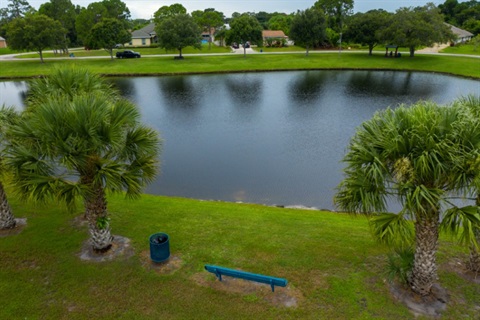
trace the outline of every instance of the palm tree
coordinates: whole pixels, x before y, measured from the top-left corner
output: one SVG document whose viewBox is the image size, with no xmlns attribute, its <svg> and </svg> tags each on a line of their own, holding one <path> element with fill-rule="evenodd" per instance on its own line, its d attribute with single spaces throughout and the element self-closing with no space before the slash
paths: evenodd
<svg viewBox="0 0 480 320">
<path fill-rule="evenodd" d="M 437 279 L 436 253 L 437 249 L 442 208 L 449 205 L 448 198 L 451 193 L 461 189 L 467 192 L 472 188 L 472 184 L 461 184 L 458 176 L 467 169 L 458 167 L 459 162 L 455 160 L 464 158 L 465 147 L 451 153 L 453 146 L 462 144 L 456 129 L 464 125 L 468 118 L 461 115 L 461 110 L 458 106 L 440 107 L 432 103 L 422 102 L 408 108 L 403 105 L 394 110 L 388 109 L 375 115 L 371 120 L 364 122 L 350 142 L 348 151 L 344 159 L 347 165 L 344 171 L 346 177 L 340 184 L 334 200 L 337 206 L 344 210 L 354 213 L 361 213 L 373 216 L 380 222 L 385 215 L 383 234 L 390 232 L 393 225 L 409 225 L 404 223 L 406 219 L 414 222 L 414 261 L 408 283 L 413 291 L 424 296 L 430 294 L 432 286 Z M 381 214 L 387 212 L 387 203 L 390 199 L 399 201 L 403 209 L 396 215 Z M 477 135 L 480 128 L 471 128 Z M 407 232 L 402 235 L 409 237 Z"/>
<path fill-rule="evenodd" d="M 0 230 L 9 229 L 16 227 L 16 222 L 11 208 L 8 202 L 5 190 L 2 182 L 0 180 Z M 2 140 L 6 138 L 6 129 L 9 125 L 13 123 L 18 119 L 18 115 L 13 108 L 3 106 L 0 109 L 0 137 L 2 137 Z M 1 151 L 2 156 L 0 159 L 0 174 L 5 174 L 5 168 L 3 159 L 4 149 L 4 145 L 2 143 L 0 153 Z"/>
<path fill-rule="evenodd" d="M 8 161 L 15 170 L 15 182 L 24 197 L 36 200 L 45 200 L 51 198 L 63 200 L 71 207 L 75 204 L 75 200 L 79 195 L 83 200 L 93 249 L 97 251 L 105 251 L 110 248 L 112 241 L 107 210 L 106 191 L 125 191 L 127 197 L 138 197 L 143 189 L 157 174 L 160 140 L 157 132 L 140 124 L 140 114 L 135 105 L 124 99 L 116 99 L 97 93 L 62 96 L 39 103 L 26 114 L 24 120 L 11 128 L 16 140 L 10 143 Z"/>
<path fill-rule="evenodd" d="M 54 69 L 49 77 L 35 79 L 30 82 L 27 97 L 27 106 L 30 107 L 60 97 L 65 96 L 71 99 L 76 95 L 101 93 L 103 95 L 115 99 L 119 97 L 119 93 L 110 84 L 106 82 L 98 75 L 92 73 L 86 69 L 73 66 Z"/>
<path fill-rule="evenodd" d="M 466 268 L 476 273 L 480 273 L 480 185 L 480 156 L 479 152 L 480 148 L 480 139 L 478 129 L 480 125 L 480 96 L 469 95 L 471 96 L 463 97 L 454 102 L 456 106 L 463 109 L 465 121 L 463 126 L 458 127 L 457 140 L 463 142 L 453 145 L 453 152 L 457 152 L 461 148 L 463 157 L 457 157 L 457 169 L 459 173 L 455 182 L 457 187 L 461 189 L 465 185 L 469 185 L 468 191 L 473 190 L 474 194 L 465 194 L 461 196 L 464 198 L 470 197 L 470 199 L 475 200 L 475 207 L 469 206 L 462 208 L 456 206 L 452 206 L 451 210 L 455 212 L 460 212 L 460 215 L 452 214 L 448 214 L 443 220 L 444 229 L 449 233 L 460 236 L 460 242 L 469 246 L 470 250 L 470 256 Z"/>
</svg>

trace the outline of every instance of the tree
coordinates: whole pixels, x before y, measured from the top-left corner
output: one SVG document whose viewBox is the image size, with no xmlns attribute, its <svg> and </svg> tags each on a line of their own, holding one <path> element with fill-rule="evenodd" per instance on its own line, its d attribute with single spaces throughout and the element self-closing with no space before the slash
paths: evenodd
<svg viewBox="0 0 480 320">
<path fill-rule="evenodd" d="M 35 11 L 34 10 L 30 5 L 27 0 L 9 0 L 10 3 L 7 6 L 7 11 L 9 15 L 8 15 L 10 20 L 12 20 L 16 18 L 25 17 L 27 13 L 32 13 Z"/>
<path fill-rule="evenodd" d="M 154 14 L 154 20 L 156 24 L 160 24 L 161 23 L 163 19 L 171 17 L 176 15 L 183 14 L 187 14 L 187 10 L 186 9 L 183 5 L 177 3 L 169 6 L 163 6 L 157 10 Z"/>
<path fill-rule="evenodd" d="M 334 30 L 338 33 L 343 33 L 344 21 L 347 16 L 352 14 L 354 5 L 354 0 L 319 0 L 315 2 L 313 8 L 322 10 L 328 18 L 327 21 L 328 26 Z"/>
<path fill-rule="evenodd" d="M 194 19 L 203 30 L 209 32 L 209 50 L 211 49 L 212 35 L 212 31 L 217 28 L 223 26 L 224 22 L 223 18 L 222 13 L 213 10 L 205 11 L 201 11 L 200 10 L 192 12 L 192 16 Z"/>
<path fill-rule="evenodd" d="M 75 22 L 76 16 L 75 7 L 70 0 L 50 0 L 50 2 L 47 2 L 41 5 L 38 12 L 47 16 L 54 20 L 59 21 L 62 26 L 66 31 L 64 35 L 64 46 L 63 48 L 65 52 L 68 52 L 68 43 L 76 43 L 76 39 Z"/>
<path fill-rule="evenodd" d="M 104 18 L 115 18 L 124 21 L 128 21 L 130 18 L 130 11 L 126 4 L 123 1 L 119 0 L 105 0 L 101 1 L 101 3 L 107 10 L 108 15 Z M 128 26 L 128 24 L 125 25 Z"/>
<path fill-rule="evenodd" d="M 293 15 L 279 14 L 272 16 L 268 21 L 267 25 L 269 30 L 281 30 L 287 35 L 291 34 L 290 33 L 290 27 L 293 19 Z"/>
<path fill-rule="evenodd" d="M 17 140 L 9 144 L 8 162 L 14 169 L 14 181 L 24 198 L 42 201 L 52 198 L 65 201 L 70 209 L 75 203 L 75 199 L 79 197 L 83 199 L 85 210 L 85 216 L 88 221 L 90 240 L 94 250 L 102 252 L 108 250 L 111 246 L 112 238 L 107 210 L 106 191 L 116 192 L 125 191 L 127 197 L 139 197 L 146 184 L 156 176 L 160 141 L 156 132 L 140 123 L 140 113 L 134 104 L 117 96 L 113 97 L 99 92 L 83 92 L 79 89 L 73 95 L 65 94 L 62 89 L 49 93 L 47 99 L 33 99 L 42 102 L 34 105 L 29 104 L 24 119 L 11 129 Z M 73 77 L 70 71 L 57 71 L 50 77 L 65 77 L 65 84 L 69 84 Z M 80 71 L 87 79 L 77 79 L 82 82 L 98 82 L 102 79 L 86 71 Z M 59 84 L 63 80 L 55 79 Z"/>
<path fill-rule="evenodd" d="M 396 12 L 389 27 L 385 31 L 382 36 L 385 39 L 389 40 L 396 45 L 408 47 L 410 52 L 410 57 L 414 57 L 415 49 L 419 46 L 431 46 L 435 43 L 444 43 L 453 38 L 453 35 L 448 26 L 444 24 L 443 18 L 438 9 L 431 2 L 423 7 L 409 8 L 399 8 Z"/>
<path fill-rule="evenodd" d="M 60 22 L 54 20 L 44 15 L 38 14 L 30 14 L 23 18 L 18 18 L 13 20 L 9 25 L 7 31 L 9 45 L 12 49 L 19 50 L 34 50 L 39 53 L 41 62 L 43 63 L 43 49 L 54 47 L 62 43 L 66 30 L 61 26 Z"/>
<path fill-rule="evenodd" d="M 476 0 L 464 1 L 459 3 L 457 0 L 446 0 L 444 3 L 439 5 L 438 7 L 444 16 L 447 23 L 451 24 L 469 31 L 475 34 L 480 34 L 480 2 Z"/>
<path fill-rule="evenodd" d="M 7 197 L 2 181 L 0 181 L 0 230 L 10 229 L 16 227 L 16 222 L 14 217 L 13 212 L 8 202 Z M 4 141 L 7 135 L 7 131 L 8 126 L 13 124 L 17 121 L 19 117 L 13 108 L 2 106 L 0 109 L 0 135 Z M 0 173 L 3 177 L 6 173 L 5 165 L 3 157 L 5 154 L 4 144 L 2 144 L 1 156 L 0 161 Z"/>
<path fill-rule="evenodd" d="M 457 158 L 457 168 L 466 168 L 470 169 L 458 173 L 460 177 L 457 181 L 457 188 L 461 188 L 465 184 L 469 185 L 476 193 L 474 198 L 475 206 L 469 206 L 465 208 L 458 208 L 454 205 L 449 214 L 443 220 L 444 230 L 454 235 L 458 235 L 461 243 L 466 244 L 470 250 L 470 255 L 469 260 L 466 265 L 469 270 L 477 274 L 480 273 L 480 176 L 478 168 L 480 160 L 479 147 L 480 138 L 475 135 L 479 131 L 475 129 L 480 126 L 480 96 L 472 96 L 463 97 L 454 102 L 458 107 L 463 108 L 465 120 L 465 126 L 459 127 L 457 140 L 469 142 L 462 144 L 454 145 L 455 149 L 461 149 L 460 155 L 465 156 Z M 464 212 L 469 215 L 458 216 L 456 212 Z M 461 196 L 465 198 L 466 194 Z"/>
<path fill-rule="evenodd" d="M 102 4 L 98 2 L 94 2 L 89 4 L 87 8 L 82 8 L 78 14 L 75 23 L 75 28 L 77 33 L 78 39 L 83 43 L 81 44 L 86 44 L 90 35 L 91 30 L 96 23 L 101 22 L 102 18 L 107 17 L 108 13 L 106 7 Z"/>
<path fill-rule="evenodd" d="M 255 17 L 247 14 L 243 14 L 238 17 L 233 19 L 230 24 L 231 28 L 227 34 L 227 43 L 234 43 L 232 42 L 242 43 L 244 48 L 244 57 L 246 57 L 246 44 L 247 42 L 259 44 L 262 40 L 262 32 L 263 28 Z"/>
<path fill-rule="evenodd" d="M 297 11 L 293 19 L 292 24 L 290 29 L 290 33 L 289 37 L 294 41 L 296 45 L 304 46 L 306 49 L 306 57 L 309 53 L 309 49 L 314 47 L 325 38 L 325 18 L 323 14 L 320 10 L 316 9 L 309 9 L 302 11 Z"/>
<path fill-rule="evenodd" d="M 87 45 L 92 48 L 102 48 L 106 50 L 110 55 L 113 61 L 113 50 L 117 44 L 121 43 L 122 44 L 127 43 L 131 41 L 131 33 L 126 29 L 124 24 L 117 19 L 107 18 L 96 24 L 92 29 Z"/>
<path fill-rule="evenodd" d="M 461 181 L 462 174 L 471 170 L 479 171 L 479 164 L 457 167 L 468 155 L 464 147 L 474 139 L 478 149 L 480 133 L 478 126 L 471 128 L 472 118 L 462 116 L 464 110 L 457 106 L 440 107 L 433 103 L 421 102 L 409 107 L 401 106 L 394 110 L 389 109 L 375 114 L 371 120 L 364 122 L 350 142 L 347 153 L 344 159 L 346 166 L 344 170 L 345 178 L 340 184 L 334 200 L 337 206 L 349 212 L 366 214 L 373 217 L 378 221 L 384 220 L 381 235 L 391 235 L 391 226 L 402 224 L 409 221 L 414 223 L 414 242 L 415 250 L 413 266 L 407 280 L 410 287 L 414 292 L 423 296 L 429 295 L 433 284 L 437 278 L 436 254 L 443 206 L 449 207 L 449 194 L 473 188 L 470 184 Z M 380 214 L 387 211 L 386 199 L 397 199 L 403 209 L 397 214 Z M 462 127 L 471 130 L 469 135 L 461 135 L 457 129 Z M 459 210 L 450 212 L 458 217 L 452 221 L 460 221 L 459 217 L 464 211 Z M 405 233 L 396 233 L 401 237 Z"/>
<path fill-rule="evenodd" d="M 372 55 L 373 48 L 381 41 L 380 35 L 383 29 L 387 28 L 391 18 L 391 14 L 381 9 L 379 10 L 371 10 L 365 13 L 358 13 L 352 16 L 348 21 L 348 28 L 346 34 L 346 38 L 353 42 L 362 44 L 363 45 L 368 45 L 369 49 L 369 55 Z"/>
<path fill-rule="evenodd" d="M 193 46 L 194 48 L 201 49 L 201 31 L 197 24 L 191 16 L 187 14 L 178 14 L 164 18 L 161 23 L 156 25 L 155 30 L 158 36 L 159 47 L 168 50 L 175 49 L 179 51 L 179 59 L 183 59 L 182 53 L 182 49 L 188 46 Z"/>
</svg>

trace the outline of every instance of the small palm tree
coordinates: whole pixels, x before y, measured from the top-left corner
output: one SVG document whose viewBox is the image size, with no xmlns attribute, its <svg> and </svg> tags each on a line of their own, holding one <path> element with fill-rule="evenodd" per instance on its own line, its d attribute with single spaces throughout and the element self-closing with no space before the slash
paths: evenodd
<svg viewBox="0 0 480 320">
<path fill-rule="evenodd" d="M 140 114 L 135 105 L 124 99 L 115 99 L 98 93 L 88 94 L 58 95 L 57 99 L 47 99 L 43 102 L 36 103 L 34 108 L 25 114 L 23 121 L 12 127 L 11 133 L 17 138 L 9 146 L 8 162 L 15 170 L 15 183 L 26 199 L 45 200 L 51 198 L 60 199 L 72 206 L 79 195 L 83 200 L 93 248 L 98 251 L 106 251 L 111 245 L 112 239 L 107 211 L 106 191 L 125 191 L 128 197 L 138 197 L 146 185 L 153 180 L 157 172 L 160 141 L 157 132 L 140 124 Z"/>
<path fill-rule="evenodd" d="M 462 194 L 463 199 L 469 197 L 475 201 L 475 206 L 469 206 L 461 208 L 452 205 L 451 211 L 455 213 L 449 212 L 443 220 L 443 225 L 445 230 L 450 233 L 459 236 L 461 242 L 469 246 L 470 250 L 470 258 L 467 264 L 467 268 L 476 273 L 480 273 L 480 169 L 480 140 L 478 128 L 480 125 L 480 96 L 469 95 L 471 96 L 463 97 L 454 102 L 464 113 L 464 125 L 457 128 L 458 141 L 463 141 L 454 145 L 451 152 L 457 152 L 461 148 L 463 157 L 456 157 L 458 174 L 455 182 L 458 189 L 465 185 L 471 186 L 466 191 L 471 191 L 475 194 Z M 456 215 L 455 212 L 460 212 L 460 215 Z"/>
<path fill-rule="evenodd" d="M 110 98 L 115 99 L 119 97 L 119 92 L 106 82 L 98 75 L 92 73 L 86 69 L 72 66 L 66 67 L 56 68 L 49 77 L 34 79 L 29 84 L 29 89 L 27 95 L 27 106 L 31 107 L 37 104 L 47 102 L 52 99 L 56 99 L 59 97 L 67 97 L 70 99 L 77 95 L 86 94 L 94 94 L 99 93 Z"/>
<path fill-rule="evenodd" d="M 462 116 L 462 110 L 458 106 L 440 107 L 432 103 L 423 102 L 409 107 L 402 106 L 394 110 L 389 109 L 378 113 L 370 120 L 363 123 L 350 143 L 348 152 L 343 160 L 348 164 L 345 170 L 345 179 L 341 182 L 334 200 L 337 206 L 344 210 L 354 213 L 363 213 L 374 217 L 378 228 L 374 229 L 377 235 L 385 237 L 396 233 L 398 229 L 404 230 L 400 237 L 408 237 L 413 232 L 414 238 L 414 261 L 408 282 L 412 290 L 421 295 L 430 295 L 432 285 L 437 279 L 436 251 L 437 251 L 442 208 L 449 205 L 448 197 L 453 192 L 463 190 L 468 193 L 472 188 L 471 184 L 460 182 L 459 176 L 471 168 L 459 167 L 460 159 L 467 157 L 465 147 L 452 152 L 454 146 L 462 146 L 463 142 L 456 129 L 463 126 L 472 119 Z M 384 215 L 389 198 L 399 201 L 403 208 L 399 215 Z M 409 233 L 410 224 L 404 221 L 409 220 L 413 222 L 413 231 Z M 479 135 L 479 128 L 475 127 L 473 135 Z"/>
<path fill-rule="evenodd" d="M 8 202 L 5 190 L 2 182 L 0 180 L 0 230 L 13 228 L 17 225 L 11 208 Z M 7 127 L 12 124 L 18 119 L 18 115 L 14 109 L 7 107 L 3 106 L 0 109 L 0 136 L 3 141 L 6 137 Z M 0 158 L 0 174 L 3 175 L 8 171 L 4 167 L 4 161 L 3 157 L 5 150 L 4 151 L 5 142 L 1 146 L 0 154 L 2 155 Z"/>
</svg>

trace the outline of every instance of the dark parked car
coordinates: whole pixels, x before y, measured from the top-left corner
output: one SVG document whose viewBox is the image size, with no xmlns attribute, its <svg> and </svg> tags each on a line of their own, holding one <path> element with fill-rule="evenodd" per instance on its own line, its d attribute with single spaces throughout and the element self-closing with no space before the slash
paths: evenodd
<svg viewBox="0 0 480 320">
<path fill-rule="evenodd" d="M 140 53 L 132 51 L 133 50 L 126 50 L 122 52 L 117 52 L 116 55 L 117 58 L 139 58 L 141 57 Z"/>
</svg>

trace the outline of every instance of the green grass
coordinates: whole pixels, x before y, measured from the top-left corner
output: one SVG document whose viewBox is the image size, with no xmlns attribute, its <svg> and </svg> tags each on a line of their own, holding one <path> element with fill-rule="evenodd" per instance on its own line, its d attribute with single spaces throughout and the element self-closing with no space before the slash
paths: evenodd
<svg viewBox="0 0 480 320">
<path fill-rule="evenodd" d="M 231 49 L 226 47 L 219 47 L 214 45 L 209 49 L 207 44 L 203 44 L 202 49 L 198 49 L 191 47 L 187 47 L 182 50 L 182 54 L 199 54 L 222 53 L 227 53 L 231 52 Z M 168 50 L 157 48 L 127 48 L 116 49 L 113 51 L 114 57 L 117 51 L 130 50 L 138 52 L 142 55 L 157 55 L 174 54 L 178 55 L 178 50 Z M 109 53 L 105 50 L 102 49 L 98 50 L 71 49 L 69 53 L 73 53 L 77 57 L 108 57 Z M 69 58 L 69 54 L 55 54 L 51 52 L 46 52 L 42 55 L 46 58 L 60 57 Z M 27 58 L 39 58 L 39 53 L 32 53 L 28 54 L 19 55 L 18 58 L 22 59 Z"/>
<path fill-rule="evenodd" d="M 474 55 L 480 55 L 480 45 L 476 47 L 472 44 L 460 44 L 452 47 L 448 47 L 442 50 L 441 49 L 441 53 L 463 54 Z"/>
<path fill-rule="evenodd" d="M 151 57 L 145 56 L 140 59 L 127 59 L 110 61 L 105 59 L 80 59 L 48 60 L 42 65 L 39 60 L 16 61 L 0 61 L 0 78 L 22 78 L 49 74 L 54 67 L 67 64 L 72 64 L 84 67 L 98 73 L 112 75 L 156 75 L 227 72 L 262 71 L 314 69 L 351 69 L 394 70 L 410 70 L 434 72 L 439 72 L 476 78 L 480 78 L 480 60 L 472 57 L 461 57 L 418 55 L 413 58 L 405 57 L 397 59 L 386 58 L 381 54 L 370 55 L 363 53 L 311 53 L 307 58 L 304 53 L 300 52 L 296 54 L 254 54 L 245 56 L 236 54 L 217 56 L 188 56 L 182 61 L 175 60 L 171 57 Z"/>
<path fill-rule="evenodd" d="M 113 233 L 130 238 L 136 254 L 130 259 L 99 263 L 81 261 L 77 255 L 83 243 L 88 237 L 86 228 L 72 225 L 72 219 L 80 214 L 69 214 L 62 208 L 53 204 L 43 207 L 31 205 L 12 199 L 11 203 L 17 217 L 28 217 L 28 225 L 20 234 L 0 239 L 0 295 L 2 299 L 0 319 L 293 319 L 412 319 L 406 307 L 393 301 L 386 284 L 384 274 L 386 249 L 372 242 L 366 219 L 336 213 L 275 208 L 255 205 L 193 200 L 145 195 L 139 201 L 127 201 L 119 196 L 109 197 L 109 208 Z M 214 289 L 216 279 L 202 268 L 207 263 L 286 278 L 290 288 L 296 290 L 303 297 L 296 308 L 275 306 L 266 301 L 259 292 L 233 293 Z M 479 287 L 466 281 L 456 274 L 440 267 L 440 273 L 455 306 L 447 309 L 444 319 L 474 318 L 477 314 Z M 170 234 L 172 255 L 181 257 L 183 264 L 175 273 L 162 275 L 143 266 L 141 256 L 148 255 L 148 236 L 159 231 Z M 439 257 L 440 266 L 454 256 L 466 258 L 466 254 L 455 244 L 442 239 Z M 269 297 L 280 295 L 288 289 L 276 288 L 275 293 L 267 293 Z M 205 279 L 206 285 L 198 284 L 198 277 Z"/>
<path fill-rule="evenodd" d="M 261 47 L 253 48 L 255 51 L 260 52 L 260 50 L 263 50 L 263 52 L 305 52 L 306 50 L 305 48 L 297 46 L 291 45 L 293 46 L 283 47 L 278 48 L 276 47 Z"/>
</svg>

